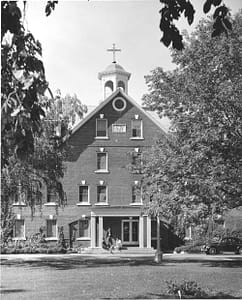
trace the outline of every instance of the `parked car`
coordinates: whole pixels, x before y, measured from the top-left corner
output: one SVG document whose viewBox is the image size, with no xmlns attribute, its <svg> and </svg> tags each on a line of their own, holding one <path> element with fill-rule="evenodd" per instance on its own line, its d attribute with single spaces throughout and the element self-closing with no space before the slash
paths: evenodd
<svg viewBox="0 0 242 300">
<path fill-rule="evenodd" d="M 223 238 L 219 241 L 213 241 L 203 246 L 201 250 L 207 254 L 218 254 L 222 252 L 233 252 L 236 254 L 242 254 L 242 240 L 238 238 L 234 237 L 226 237 L 224 238 Z"/>
</svg>

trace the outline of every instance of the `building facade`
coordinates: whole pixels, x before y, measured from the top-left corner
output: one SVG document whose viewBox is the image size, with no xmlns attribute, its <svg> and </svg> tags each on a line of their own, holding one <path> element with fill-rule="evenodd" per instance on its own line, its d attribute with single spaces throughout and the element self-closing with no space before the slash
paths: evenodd
<svg viewBox="0 0 242 300">
<path fill-rule="evenodd" d="M 41 211 L 36 210 L 34 217 L 31 217 L 30 209 L 24 206 L 24 203 L 15 203 L 16 221 L 14 235 L 16 239 L 26 238 L 32 234 L 38 232 L 40 227 L 44 229 L 47 241 L 57 241 L 59 228 L 63 228 L 65 239 L 70 242 L 71 246 L 87 248 L 101 248 L 106 229 L 110 228 L 113 236 L 121 239 L 123 245 L 129 247 L 152 248 L 156 236 L 155 223 L 150 216 L 144 214 L 141 194 L 142 190 L 140 183 L 142 174 L 139 168 L 132 168 L 142 156 L 142 152 L 147 150 L 160 138 L 165 138 L 166 133 L 160 120 L 137 104 L 128 94 L 128 81 L 131 73 L 125 71 L 122 66 L 114 62 L 97 75 L 102 84 L 103 101 L 76 126 L 65 143 L 68 150 L 68 158 L 65 163 L 66 169 L 62 181 L 68 203 L 63 207 L 58 207 L 55 196 L 46 189 L 44 193 L 43 205 Z M 163 232 L 163 238 L 168 234 Z"/>
</svg>

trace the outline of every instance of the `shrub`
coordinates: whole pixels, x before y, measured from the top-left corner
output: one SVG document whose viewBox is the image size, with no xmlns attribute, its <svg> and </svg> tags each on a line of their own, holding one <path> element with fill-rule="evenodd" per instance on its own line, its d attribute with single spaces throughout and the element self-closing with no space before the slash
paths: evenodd
<svg viewBox="0 0 242 300">
<path fill-rule="evenodd" d="M 167 285 L 168 288 L 167 293 L 171 295 L 179 295 L 180 298 L 207 298 L 208 296 L 208 294 L 203 290 L 198 285 L 195 281 L 183 281 L 182 283 L 178 283 L 171 281 L 166 281 Z"/>
</svg>

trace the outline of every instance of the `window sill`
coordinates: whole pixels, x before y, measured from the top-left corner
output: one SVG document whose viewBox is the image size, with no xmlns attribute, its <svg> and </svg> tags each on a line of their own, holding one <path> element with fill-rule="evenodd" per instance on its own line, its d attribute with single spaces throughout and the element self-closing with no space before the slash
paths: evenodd
<svg viewBox="0 0 242 300">
<path fill-rule="evenodd" d="M 105 202 L 101 203 L 95 203 L 95 206 L 109 206 L 109 203 L 103 203 Z"/>
<path fill-rule="evenodd" d="M 135 203 L 130 203 L 130 206 L 142 206 L 144 204 L 140 202 L 138 203 L 139 202 Z"/>
<path fill-rule="evenodd" d="M 131 137 L 130 140 L 144 140 L 144 138 L 142 137 Z"/>
<path fill-rule="evenodd" d="M 97 171 L 93 171 L 98 174 L 103 173 L 107 174 L 111 172 L 108 170 L 95 170 Z"/>
<path fill-rule="evenodd" d="M 92 205 L 88 202 L 84 202 L 82 203 L 78 203 L 75 205 L 80 206 L 90 206 Z"/>
<path fill-rule="evenodd" d="M 24 237 L 14 237 L 13 240 L 16 241 L 24 241 L 27 239 Z"/>
<path fill-rule="evenodd" d="M 79 238 L 76 238 L 76 241 L 89 241 L 92 239 L 89 237 L 83 237 Z"/>
<path fill-rule="evenodd" d="M 109 137 L 108 136 L 104 137 L 106 136 L 102 137 L 94 137 L 95 140 L 109 140 Z"/>
<path fill-rule="evenodd" d="M 48 237 L 44 239 L 47 241 L 58 241 L 58 238 L 56 237 Z"/>
<path fill-rule="evenodd" d="M 48 202 L 43 205 L 45 206 L 58 206 L 58 203 L 54 202 Z"/>
<path fill-rule="evenodd" d="M 20 202 L 15 203 L 11 204 L 14 206 L 25 206 L 27 205 L 23 202 L 18 203 Z"/>
</svg>

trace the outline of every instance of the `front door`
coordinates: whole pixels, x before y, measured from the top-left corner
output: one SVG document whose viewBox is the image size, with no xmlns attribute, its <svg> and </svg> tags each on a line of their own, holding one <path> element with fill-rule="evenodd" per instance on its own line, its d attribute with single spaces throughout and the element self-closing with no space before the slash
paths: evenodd
<svg viewBox="0 0 242 300">
<path fill-rule="evenodd" d="M 122 220 L 122 243 L 125 245 L 138 245 L 139 239 L 139 229 L 138 220 Z"/>
</svg>

